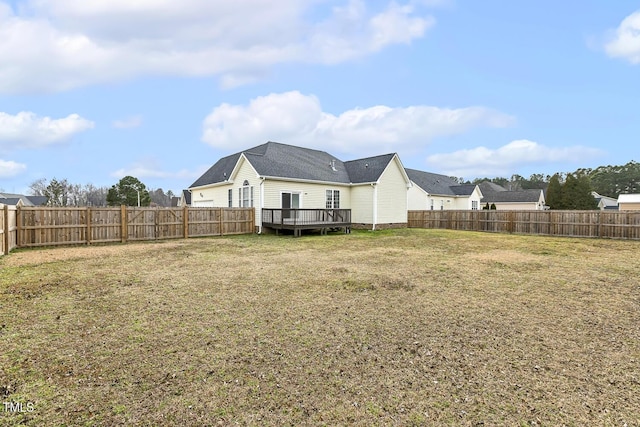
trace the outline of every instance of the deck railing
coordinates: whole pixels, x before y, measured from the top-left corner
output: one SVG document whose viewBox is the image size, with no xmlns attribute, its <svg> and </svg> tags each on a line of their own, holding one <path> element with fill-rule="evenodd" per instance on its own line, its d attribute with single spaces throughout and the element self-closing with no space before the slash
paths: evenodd
<svg viewBox="0 0 640 427">
<path fill-rule="evenodd" d="M 277 226 L 281 228 L 308 227 L 316 226 L 320 228 L 333 226 L 338 227 L 350 226 L 351 222 L 351 209 L 270 209 L 266 208 L 262 210 L 262 223 L 264 227 Z"/>
</svg>

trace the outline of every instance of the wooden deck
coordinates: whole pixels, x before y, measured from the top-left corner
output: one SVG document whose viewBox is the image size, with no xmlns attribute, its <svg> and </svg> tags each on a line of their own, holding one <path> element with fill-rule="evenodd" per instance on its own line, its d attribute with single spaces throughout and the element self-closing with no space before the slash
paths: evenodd
<svg viewBox="0 0 640 427">
<path fill-rule="evenodd" d="M 351 209 L 262 209 L 262 226 L 276 230 L 276 234 L 280 230 L 293 230 L 295 237 L 301 236 L 302 230 L 320 230 L 321 234 L 326 234 L 329 229 L 343 229 L 345 233 L 349 233 L 351 228 Z"/>
</svg>

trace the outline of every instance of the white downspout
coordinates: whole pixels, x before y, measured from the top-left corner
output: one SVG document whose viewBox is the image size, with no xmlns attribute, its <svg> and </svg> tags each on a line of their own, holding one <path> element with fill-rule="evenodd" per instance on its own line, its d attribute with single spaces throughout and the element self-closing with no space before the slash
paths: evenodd
<svg viewBox="0 0 640 427">
<path fill-rule="evenodd" d="M 260 187 L 259 208 L 260 222 L 258 228 L 258 234 L 262 234 L 262 210 L 264 206 L 264 185 L 265 179 L 264 177 L 260 177 Z"/>
<path fill-rule="evenodd" d="M 377 183 L 372 183 L 373 189 L 373 218 L 372 231 L 376 231 L 377 217 L 378 210 L 377 208 L 378 198 Z"/>
</svg>

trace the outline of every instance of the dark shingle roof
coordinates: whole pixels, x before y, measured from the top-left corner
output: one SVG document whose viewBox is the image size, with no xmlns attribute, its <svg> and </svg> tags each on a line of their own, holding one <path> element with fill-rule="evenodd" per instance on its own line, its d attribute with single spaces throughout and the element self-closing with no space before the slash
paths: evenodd
<svg viewBox="0 0 640 427">
<path fill-rule="evenodd" d="M 539 202 L 541 191 L 540 189 L 533 189 L 510 191 L 499 185 L 488 181 L 484 181 L 478 184 L 484 197 L 480 200 L 484 203 L 500 203 L 498 202 L 508 203 L 521 202 L 519 203 L 534 202 Z"/>
<path fill-rule="evenodd" d="M 342 183 L 349 183 L 349 177 L 343 162 L 327 152 L 272 142 L 267 143 L 244 152 L 245 155 L 259 175 L 268 177 L 291 178 L 289 179 L 320 181 Z"/>
<path fill-rule="evenodd" d="M 0 203 L 17 205 L 17 201 L 21 199 L 25 207 L 26 206 L 39 206 L 46 205 L 48 198 L 45 196 L 28 196 L 20 194 L 6 193 L 2 193 L 0 196 Z M 10 199 L 13 203 L 8 203 Z"/>
<path fill-rule="evenodd" d="M 460 185 L 453 179 L 445 175 L 438 174 L 411 169 L 405 169 L 410 179 L 414 183 L 426 192 L 430 194 L 447 195 L 453 196 L 458 195 L 470 195 L 475 186 L 471 186 L 471 190 L 467 193 L 460 193 L 468 190 L 467 186 Z"/>
<path fill-rule="evenodd" d="M 475 184 L 461 184 L 463 185 L 458 185 L 452 186 L 450 187 L 452 191 L 455 195 L 462 196 L 470 196 L 473 192 L 475 190 L 476 186 Z"/>
<path fill-rule="evenodd" d="M 42 206 L 46 205 L 48 201 L 48 197 L 46 196 L 26 196 L 29 200 L 34 206 Z"/>
<path fill-rule="evenodd" d="M 482 193 L 485 194 L 489 194 L 495 192 L 503 192 L 508 191 L 508 190 L 501 186 L 495 183 L 488 181 L 484 181 L 478 184 Z"/>
<path fill-rule="evenodd" d="M 23 200 L 20 198 L 10 197 L 12 198 L 0 198 L 0 203 L 3 204 L 12 206 L 16 206 L 20 200 Z"/>
<path fill-rule="evenodd" d="M 395 155 L 396 154 L 387 154 L 378 156 L 361 159 L 350 161 L 344 163 L 351 183 L 369 183 L 378 181 L 383 172 Z"/>
<path fill-rule="evenodd" d="M 188 190 L 183 190 L 182 193 L 183 196 L 185 201 L 185 204 L 189 206 L 190 204 L 191 206 L 191 192 Z"/>
<path fill-rule="evenodd" d="M 263 144 L 229 156 L 221 159 L 192 184 L 189 188 L 223 182 L 229 178 L 241 155 L 244 155 L 260 176 L 349 184 L 350 183 L 375 182 L 382 173 L 395 154 L 390 154 L 346 162 L 341 161 L 327 152 L 273 142 Z"/>
<path fill-rule="evenodd" d="M 225 181 L 229 177 L 239 158 L 241 153 L 237 153 L 220 159 L 189 187 L 196 187 Z"/>
</svg>

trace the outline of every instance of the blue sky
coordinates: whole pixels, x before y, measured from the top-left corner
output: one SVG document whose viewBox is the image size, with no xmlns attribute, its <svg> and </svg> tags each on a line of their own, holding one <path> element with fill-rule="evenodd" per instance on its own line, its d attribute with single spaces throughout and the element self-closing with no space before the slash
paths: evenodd
<svg viewBox="0 0 640 427">
<path fill-rule="evenodd" d="M 405 0 L 387 1 L 337 0 L 278 0 L 278 7 L 268 0 L 137 0 L 0 0 L 0 188 L 7 192 L 27 192 L 30 183 L 41 178 L 65 178 L 71 183 L 110 186 L 126 175 L 136 176 L 150 188 L 178 191 L 187 187 L 219 158 L 270 140 L 328 151 L 343 161 L 397 151 L 406 167 L 469 178 L 571 172 L 579 168 L 639 161 L 640 2 L 620 1 Z"/>
</svg>

